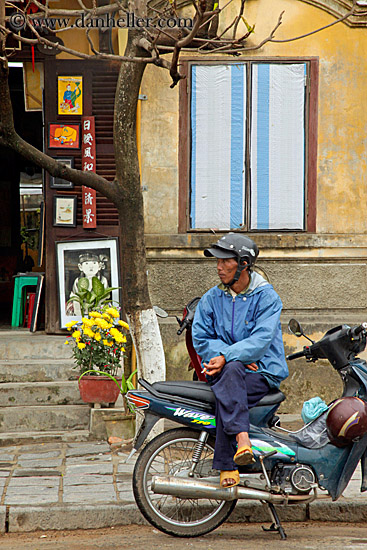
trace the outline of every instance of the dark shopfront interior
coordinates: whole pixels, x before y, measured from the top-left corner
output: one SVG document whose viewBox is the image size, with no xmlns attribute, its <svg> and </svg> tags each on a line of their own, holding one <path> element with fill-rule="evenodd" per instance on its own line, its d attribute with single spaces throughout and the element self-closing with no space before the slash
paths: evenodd
<svg viewBox="0 0 367 550">
<path fill-rule="evenodd" d="M 38 249 L 40 217 L 40 206 L 43 199 L 42 175 L 41 170 L 9 149 L 0 146 L 0 161 L 1 165 L 0 188 L 0 327 L 9 328 L 11 324 L 12 306 L 14 282 L 13 276 L 20 272 L 43 271 L 42 266 L 38 266 Z M 12 99 L 15 129 L 22 138 L 37 148 L 43 151 L 42 111 L 25 111 L 23 79 L 23 70 L 21 64 L 15 64 L 20 66 L 10 68 L 9 82 Z"/>
</svg>

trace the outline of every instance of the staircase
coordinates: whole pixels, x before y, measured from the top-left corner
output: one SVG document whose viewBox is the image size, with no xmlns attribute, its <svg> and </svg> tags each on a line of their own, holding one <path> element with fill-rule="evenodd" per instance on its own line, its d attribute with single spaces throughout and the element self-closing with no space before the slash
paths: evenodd
<svg viewBox="0 0 367 550">
<path fill-rule="evenodd" d="M 72 369 L 74 363 L 70 356 L 70 349 L 64 345 L 65 336 L 47 335 L 43 333 L 33 333 L 23 330 L 2 331 L 0 333 L 0 446 L 29 441 L 51 441 L 55 440 L 72 441 L 87 440 L 90 436 L 89 428 L 90 422 L 90 406 L 81 402 L 77 383 L 78 371 Z"/>
</svg>

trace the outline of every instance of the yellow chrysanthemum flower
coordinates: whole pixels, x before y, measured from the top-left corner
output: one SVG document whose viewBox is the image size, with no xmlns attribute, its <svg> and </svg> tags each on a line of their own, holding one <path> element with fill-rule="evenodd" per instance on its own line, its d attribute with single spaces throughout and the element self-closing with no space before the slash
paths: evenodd
<svg viewBox="0 0 367 550">
<path fill-rule="evenodd" d="M 76 339 L 77 340 L 79 340 L 81 336 L 81 334 L 79 330 L 75 330 L 72 334 L 72 337 Z"/>
<path fill-rule="evenodd" d="M 128 330 L 129 330 L 129 326 L 125 321 L 119 320 L 118 323 L 119 325 Z"/>
<path fill-rule="evenodd" d="M 113 336 L 114 340 L 118 343 L 122 343 L 123 341 L 123 336 L 117 328 L 111 328 L 110 330 L 110 334 Z"/>
<path fill-rule="evenodd" d="M 75 324 L 77 324 L 77 321 L 71 321 L 67 323 L 66 322 L 65 327 L 70 331 Z"/>
<path fill-rule="evenodd" d="M 94 325 L 95 321 L 93 319 L 89 319 L 84 317 L 83 316 L 82 321 L 86 326 L 91 327 Z"/>
<path fill-rule="evenodd" d="M 67 340 L 63 343 L 66 345 L 70 344 L 69 343 L 69 341 Z"/>
<path fill-rule="evenodd" d="M 110 316 L 114 318 L 118 318 L 119 316 L 119 312 L 114 308 L 113 307 L 106 309 L 106 311 L 105 312 L 110 315 Z"/>
<path fill-rule="evenodd" d="M 96 325 L 103 330 L 106 330 L 110 328 L 111 326 L 112 325 L 105 320 L 106 319 L 98 318 L 95 322 Z"/>
<path fill-rule="evenodd" d="M 89 313 L 89 317 L 96 318 L 101 318 L 102 316 L 99 312 L 93 311 Z"/>
<path fill-rule="evenodd" d="M 107 341 L 109 340 L 104 339 L 103 342 L 104 345 L 110 347 L 112 346 L 112 342 Z"/>
<path fill-rule="evenodd" d="M 109 314 L 105 313 L 104 314 L 103 312 L 102 317 L 110 323 L 114 320 L 113 319 Z"/>
<path fill-rule="evenodd" d="M 89 327 L 85 327 L 83 333 L 84 331 L 84 335 L 86 335 L 88 337 L 92 338 L 94 337 L 94 333 Z"/>
<path fill-rule="evenodd" d="M 97 333 L 94 333 L 94 338 L 98 343 L 101 339 L 101 334 L 99 332 L 95 332 Z"/>
<path fill-rule="evenodd" d="M 79 349 L 84 349 L 86 346 L 86 344 L 84 343 L 79 342 L 77 345 Z"/>
</svg>

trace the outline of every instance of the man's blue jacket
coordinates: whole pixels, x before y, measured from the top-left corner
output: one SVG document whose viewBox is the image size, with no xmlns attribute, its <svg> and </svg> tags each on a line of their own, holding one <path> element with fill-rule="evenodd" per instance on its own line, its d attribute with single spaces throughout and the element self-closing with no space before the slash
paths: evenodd
<svg viewBox="0 0 367 550">
<path fill-rule="evenodd" d="M 258 365 L 258 370 L 267 380 L 270 387 L 279 387 L 280 382 L 288 376 L 288 367 L 285 359 L 280 320 L 282 303 L 278 295 L 270 284 L 258 273 L 252 272 L 249 288 L 233 298 L 226 286 L 222 285 L 211 288 L 201 299 L 197 307 L 192 328 L 193 343 L 196 351 L 201 358 L 203 362 L 209 362 L 211 358 L 223 354 L 227 362 L 238 360 L 246 364 L 254 362 Z"/>
</svg>

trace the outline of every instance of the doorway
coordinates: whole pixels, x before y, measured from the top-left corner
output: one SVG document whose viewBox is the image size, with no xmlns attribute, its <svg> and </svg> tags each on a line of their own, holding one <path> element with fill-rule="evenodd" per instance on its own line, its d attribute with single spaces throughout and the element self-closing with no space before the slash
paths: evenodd
<svg viewBox="0 0 367 550">
<path fill-rule="evenodd" d="M 38 266 L 38 244 L 41 204 L 43 200 L 43 186 L 42 173 L 40 169 L 11 150 L 0 146 L 0 161 L 1 165 L 0 182 L 0 327 L 9 328 L 11 321 L 14 281 L 13 276 L 20 272 L 43 271 L 42 266 Z M 21 63 L 15 63 L 9 70 L 9 84 L 13 108 L 14 124 L 17 133 L 25 140 L 41 151 L 43 150 L 43 119 L 41 111 L 26 111 L 24 97 L 23 68 Z"/>
</svg>

